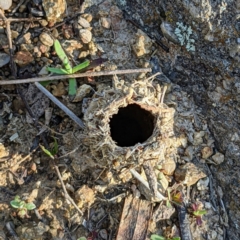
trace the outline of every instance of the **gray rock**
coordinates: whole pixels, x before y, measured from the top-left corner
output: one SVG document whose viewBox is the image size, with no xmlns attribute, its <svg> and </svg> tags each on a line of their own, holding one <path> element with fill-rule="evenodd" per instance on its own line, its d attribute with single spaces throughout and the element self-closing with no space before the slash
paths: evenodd
<svg viewBox="0 0 240 240">
<path fill-rule="evenodd" d="M 0 53 L 0 67 L 1 67 L 9 63 L 10 59 L 10 56 L 8 54 L 4 53 Z"/>
<path fill-rule="evenodd" d="M 179 44 L 179 41 L 175 33 L 174 34 L 174 30 L 171 24 L 166 22 L 162 22 L 160 26 L 162 32 L 165 37 L 169 40 L 176 44 Z"/>
</svg>

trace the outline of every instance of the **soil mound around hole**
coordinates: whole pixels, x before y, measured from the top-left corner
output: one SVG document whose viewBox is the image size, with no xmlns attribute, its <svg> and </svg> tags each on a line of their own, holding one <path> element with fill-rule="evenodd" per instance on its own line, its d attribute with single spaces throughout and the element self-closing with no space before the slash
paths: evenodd
<svg viewBox="0 0 240 240">
<path fill-rule="evenodd" d="M 148 110 L 142 109 L 139 105 L 135 104 L 130 104 L 123 108 L 119 108 L 118 113 L 113 115 L 110 121 L 111 137 L 116 142 L 118 146 L 124 147 L 133 146 L 138 143 L 142 143 L 148 139 L 152 135 L 154 127 L 154 117 Z"/>
</svg>

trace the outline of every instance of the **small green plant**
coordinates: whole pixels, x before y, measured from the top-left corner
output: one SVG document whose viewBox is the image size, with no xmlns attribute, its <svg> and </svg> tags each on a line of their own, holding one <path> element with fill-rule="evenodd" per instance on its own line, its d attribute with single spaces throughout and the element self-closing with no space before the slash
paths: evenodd
<svg viewBox="0 0 240 240">
<path fill-rule="evenodd" d="M 154 234 L 152 234 L 150 239 L 153 240 L 181 240 L 181 238 L 180 237 L 166 238 L 165 237 Z"/>
<path fill-rule="evenodd" d="M 202 225 L 202 216 L 208 212 L 206 210 L 201 208 L 199 204 L 195 203 L 191 205 L 192 211 L 193 216 L 197 219 L 196 220 L 197 225 Z"/>
<path fill-rule="evenodd" d="M 70 62 L 66 54 L 61 46 L 60 42 L 57 40 L 55 40 L 54 43 L 54 48 L 58 56 L 62 62 L 64 68 L 56 68 L 48 67 L 47 70 L 52 73 L 65 75 L 66 74 L 73 74 L 88 67 L 90 65 L 90 61 L 88 60 L 86 60 L 82 63 L 74 67 L 72 67 Z M 75 78 L 71 78 L 70 77 L 69 82 L 68 94 L 70 98 L 74 97 L 76 95 L 77 87 L 77 83 Z"/>
<path fill-rule="evenodd" d="M 49 156 L 49 157 L 53 159 L 56 157 L 53 157 L 57 154 L 58 150 L 58 145 L 57 141 L 53 136 L 54 141 L 53 146 L 50 150 L 46 149 L 44 146 L 40 145 L 40 147 L 45 154 Z"/>
<path fill-rule="evenodd" d="M 10 205 L 14 208 L 18 209 L 18 213 L 17 213 L 19 217 L 23 218 L 25 217 L 29 217 L 27 213 L 28 210 L 32 210 L 36 208 L 35 204 L 33 203 L 26 203 L 26 202 L 21 200 L 19 196 L 17 195 L 10 203 Z"/>
<path fill-rule="evenodd" d="M 172 207 L 172 204 L 171 203 L 175 204 L 179 206 L 181 206 L 183 202 L 183 196 L 181 192 L 182 191 L 172 191 L 172 193 L 170 189 L 167 189 L 167 198 L 166 203 L 167 207 L 170 207 L 168 208 Z"/>
</svg>

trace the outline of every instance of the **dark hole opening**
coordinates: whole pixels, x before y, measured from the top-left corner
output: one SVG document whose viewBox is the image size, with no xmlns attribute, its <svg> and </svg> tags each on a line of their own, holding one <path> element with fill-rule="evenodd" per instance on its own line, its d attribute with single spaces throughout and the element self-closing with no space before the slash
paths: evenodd
<svg viewBox="0 0 240 240">
<path fill-rule="evenodd" d="M 119 108 L 118 114 L 114 114 L 110 120 L 111 138 L 116 142 L 118 146 L 124 147 L 133 146 L 138 143 L 142 143 L 148 139 L 152 135 L 154 127 L 154 116 L 148 111 L 142 108 L 136 104 L 131 104 L 123 108 Z"/>
</svg>

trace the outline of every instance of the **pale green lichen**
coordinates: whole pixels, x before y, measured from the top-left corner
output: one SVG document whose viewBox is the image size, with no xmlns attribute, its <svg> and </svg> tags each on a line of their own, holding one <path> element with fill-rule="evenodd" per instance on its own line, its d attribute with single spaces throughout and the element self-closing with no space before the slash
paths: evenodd
<svg viewBox="0 0 240 240">
<path fill-rule="evenodd" d="M 191 26 L 188 27 L 181 22 L 177 22 L 177 27 L 174 32 L 176 34 L 179 41 L 181 45 L 186 47 L 187 51 L 195 51 L 195 45 L 194 47 L 195 40 L 189 37 L 191 36 L 193 32 Z"/>
</svg>

